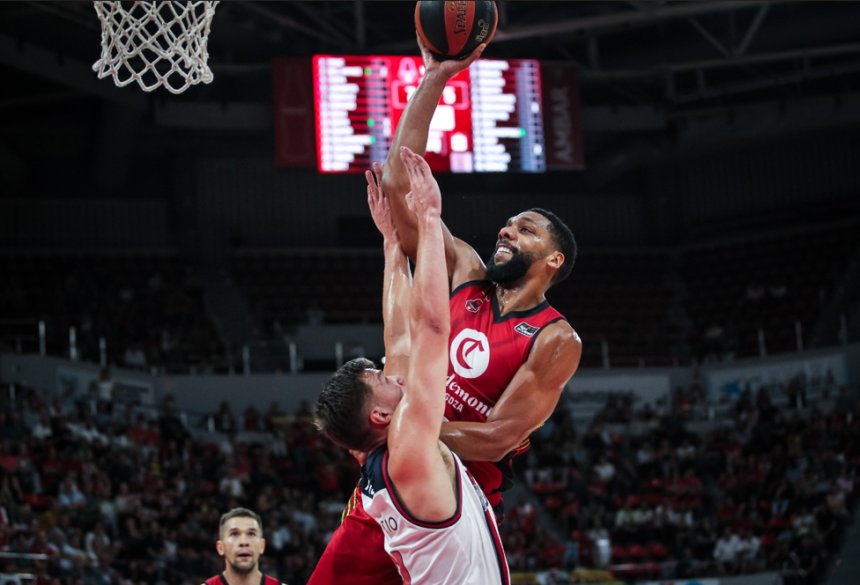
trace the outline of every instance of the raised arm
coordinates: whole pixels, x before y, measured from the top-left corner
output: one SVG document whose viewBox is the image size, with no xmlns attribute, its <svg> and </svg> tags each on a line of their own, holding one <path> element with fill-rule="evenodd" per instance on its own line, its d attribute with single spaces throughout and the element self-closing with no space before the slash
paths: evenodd
<svg viewBox="0 0 860 585">
<path fill-rule="evenodd" d="M 401 247 L 398 233 L 392 220 L 388 198 L 381 186 L 383 168 L 374 162 L 373 173 L 366 171 L 368 203 L 374 223 L 382 235 L 385 260 L 382 303 L 386 360 L 383 372 L 390 376 L 405 376 L 407 372 L 410 347 L 409 330 L 409 303 L 411 292 L 411 275 L 408 260 Z"/>
<path fill-rule="evenodd" d="M 418 41 L 424 63 L 425 73 L 405 109 L 396 129 L 386 162 L 383 180 L 384 189 L 390 198 L 393 219 L 401 239 L 401 244 L 408 257 L 416 261 L 418 238 L 418 224 L 416 216 L 408 208 L 405 198 L 411 189 L 409 176 L 400 157 L 401 147 L 407 147 L 413 152 L 423 156 L 426 148 L 430 124 L 445 86 L 450 79 L 480 57 L 486 45 L 482 44 L 464 61 L 453 60 L 438 62 L 419 38 Z M 483 274 L 468 274 L 474 271 L 483 272 L 483 263 L 470 246 L 452 236 L 447 228 L 442 224 L 448 280 L 463 281 L 483 278 Z"/>
<path fill-rule="evenodd" d="M 404 147 L 401 155 L 407 167 L 413 188 L 407 199 L 410 208 L 416 214 L 419 242 L 409 312 L 412 349 L 403 397 L 394 414 L 389 432 L 388 443 L 389 453 L 388 470 L 404 502 L 419 518 L 427 520 L 443 519 L 456 508 L 456 501 L 445 464 L 440 454 L 438 439 L 445 406 L 445 382 L 447 370 L 447 348 L 450 326 L 448 291 L 441 223 L 441 196 L 436 182 L 423 158 Z"/>
<path fill-rule="evenodd" d="M 515 448 L 551 416 L 568 380 L 574 375 L 581 357 L 582 345 L 580 338 L 567 322 L 559 321 L 547 326 L 537 339 L 530 355 L 511 381 L 485 423 L 465 422 L 444 422 L 439 438 L 465 461 L 498 461 Z"/>
</svg>

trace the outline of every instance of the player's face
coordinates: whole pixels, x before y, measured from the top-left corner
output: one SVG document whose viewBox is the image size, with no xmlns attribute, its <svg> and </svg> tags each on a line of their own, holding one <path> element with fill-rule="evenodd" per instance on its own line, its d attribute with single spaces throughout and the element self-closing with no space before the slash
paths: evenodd
<svg viewBox="0 0 860 585">
<path fill-rule="evenodd" d="M 262 536 L 260 527 L 255 519 L 246 517 L 236 517 L 228 520 L 222 528 L 221 533 L 221 539 L 217 543 L 217 549 L 220 555 L 225 557 L 226 562 L 232 570 L 238 574 L 249 574 L 257 568 L 259 558 L 265 548 L 265 541 Z"/>
<path fill-rule="evenodd" d="M 550 241 L 550 234 L 548 230 L 548 220 L 540 214 L 533 212 L 525 212 L 509 219 L 504 228 L 500 231 L 496 247 L 492 256 L 487 263 L 487 277 L 494 282 L 501 283 L 515 282 L 524 277 L 535 261 L 545 255 Z"/>
</svg>

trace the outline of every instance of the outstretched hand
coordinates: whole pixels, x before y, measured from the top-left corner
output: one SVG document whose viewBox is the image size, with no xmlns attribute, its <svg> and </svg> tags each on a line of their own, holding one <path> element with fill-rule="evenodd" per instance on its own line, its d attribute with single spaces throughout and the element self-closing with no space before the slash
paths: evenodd
<svg viewBox="0 0 860 585">
<path fill-rule="evenodd" d="M 399 243 L 399 236 L 395 227 L 391 214 L 390 206 L 388 198 L 382 186 L 382 178 L 384 167 L 376 163 L 372 163 L 373 173 L 366 171 L 365 175 L 367 182 L 368 203 L 374 223 L 382 235 L 385 241 L 392 243 Z"/>
<path fill-rule="evenodd" d="M 425 75 L 435 72 L 437 72 L 448 78 L 452 77 L 466 69 L 475 61 L 480 57 L 487 45 L 483 43 L 476 48 L 469 56 L 462 60 L 452 59 L 444 61 L 439 61 L 433 54 L 416 32 L 419 48 L 420 48 L 425 69 Z"/>
<path fill-rule="evenodd" d="M 441 195 L 438 184 L 433 176 L 429 166 L 423 157 L 404 146 L 400 151 L 400 156 L 409 177 L 412 191 L 406 195 L 406 201 L 409 209 L 419 217 L 441 217 Z"/>
</svg>

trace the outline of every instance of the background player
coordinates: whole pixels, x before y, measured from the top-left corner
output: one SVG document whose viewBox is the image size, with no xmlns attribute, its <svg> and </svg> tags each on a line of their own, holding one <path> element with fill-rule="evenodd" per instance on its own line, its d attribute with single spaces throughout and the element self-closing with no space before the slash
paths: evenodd
<svg viewBox="0 0 860 585">
<path fill-rule="evenodd" d="M 280 585 L 276 579 L 263 575 L 259 569 L 259 558 L 266 548 L 261 519 L 258 514 L 245 508 L 235 508 L 222 515 L 220 522 L 219 539 L 216 544 L 217 551 L 225 560 L 225 571 L 207 580 L 205 585 Z"/>
<path fill-rule="evenodd" d="M 425 161 L 405 148 L 400 152 L 414 189 L 406 199 L 411 211 L 416 214 L 418 235 L 417 261 L 409 308 L 410 351 L 407 378 L 387 376 L 366 359 L 354 359 L 336 372 L 320 394 L 315 411 L 318 426 L 330 439 L 348 449 L 369 453 L 362 469 L 361 494 L 364 509 L 384 528 L 386 550 L 398 566 L 404 583 L 449 584 L 507 584 L 510 580 L 494 517 L 486 499 L 452 451 L 438 440 L 445 403 L 448 340 L 450 325 L 441 219 L 441 195 Z"/>
</svg>

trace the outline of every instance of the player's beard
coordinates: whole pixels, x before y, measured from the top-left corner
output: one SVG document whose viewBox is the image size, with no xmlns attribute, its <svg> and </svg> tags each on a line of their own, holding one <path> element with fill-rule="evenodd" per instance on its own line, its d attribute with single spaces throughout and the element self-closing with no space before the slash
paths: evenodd
<svg viewBox="0 0 860 585">
<path fill-rule="evenodd" d="M 487 263 L 486 275 L 488 279 L 496 283 L 501 284 L 510 283 L 518 281 L 524 277 L 535 260 L 535 255 L 530 252 L 521 252 L 517 250 L 513 250 L 511 257 L 507 262 L 499 264 L 495 263 L 495 253 L 491 257 Z"/>
</svg>

